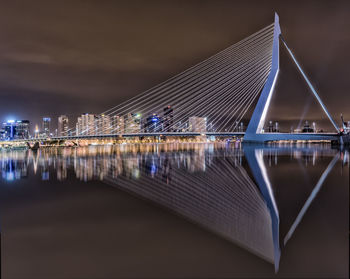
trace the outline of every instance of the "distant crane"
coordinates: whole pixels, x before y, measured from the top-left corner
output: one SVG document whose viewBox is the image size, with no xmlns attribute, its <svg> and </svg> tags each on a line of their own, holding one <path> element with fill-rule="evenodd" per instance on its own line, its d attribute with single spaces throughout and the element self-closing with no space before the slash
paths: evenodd
<svg viewBox="0 0 350 279">
<path fill-rule="evenodd" d="M 350 128 L 347 122 L 345 122 L 343 118 L 343 114 L 341 114 L 342 127 L 344 135 L 345 134 L 349 134 L 350 132 Z"/>
</svg>

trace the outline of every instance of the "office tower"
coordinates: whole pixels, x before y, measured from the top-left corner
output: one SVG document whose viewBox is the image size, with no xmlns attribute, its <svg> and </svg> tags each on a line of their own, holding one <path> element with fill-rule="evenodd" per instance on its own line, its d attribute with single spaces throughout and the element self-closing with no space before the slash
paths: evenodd
<svg viewBox="0 0 350 279">
<path fill-rule="evenodd" d="M 85 114 L 83 115 L 82 116 L 82 122 L 83 128 L 84 130 L 86 135 L 95 135 L 96 133 L 95 118 L 96 118 L 94 114 Z"/>
<path fill-rule="evenodd" d="M 0 139 L 3 140 L 5 139 L 5 132 L 4 127 L 1 127 L 0 130 Z"/>
<path fill-rule="evenodd" d="M 125 128 L 124 117 L 122 116 L 121 116 L 116 115 L 112 116 L 112 126 L 111 133 L 114 134 L 124 134 L 125 132 Z"/>
<path fill-rule="evenodd" d="M 82 118 L 80 117 L 77 118 L 76 127 L 76 136 L 78 136 L 82 134 Z"/>
<path fill-rule="evenodd" d="M 27 139 L 29 138 L 29 134 L 30 122 L 29 120 L 17 120 L 16 123 L 16 138 L 21 139 Z"/>
<path fill-rule="evenodd" d="M 167 106 L 163 111 L 164 112 L 163 121 L 163 131 L 166 132 L 170 132 L 174 131 L 173 122 L 173 108 L 171 106 Z"/>
<path fill-rule="evenodd" d="M 44 117 L 42 120 L 42 134 L 46 136 L 50 136 L 50 126 L 51 118 L 47 117 Z"/>
<path fill-rule="evenodd" d="M 58 136 L 60 137 L 64 137 L 68 135 L 69 124 L 69 120 L 67 116 L 66 115 L 62 115 L 58 117 Z"/>
<path fill-rule="evenodd" d="M 206 132 L 207 122 L 207 118 L 205 117 L 200 117 L 192 116 L 194 117 L 189 117 L 189 132 L 194 132 L 201 133 Z"/>
<path fill-rule="evenodd" d="M 145 127 L 144 126 L 145 130 L 146 133 L 150 133 L 161 132 L 162 130 L 162 123 L 161 119 L 158 115 L 154 113 L 146 118 Z"/>
<path fill-rule="evenodd" d="M 4 135 L 5 139 L 10 140 L 15 139 L 16 131 L 16 121 L 14 120 L 8 120 L 8 121 L 3 123 L 3 125 Z"/>
<path fill-rule="evenodd" d="M 94 135 L 96 134 L 95 115 L 93 114 L 85 113 L 78 117 L 76 125 L 76 134 L 81 136 L 84 135 Z"/>
<path fill-rule="evenodd" d="M 126 123 L 125 132 L 130 134 L 139 133 L 141 132 L 141 114 L 135 113 L 128 113 Z"/>
<path fill-rule="evenodd" d="M 1 130 L 2 138 L 11 140 L 14 139 L 28 139 L 29 137 L 29 127 L 30 121 L 28 120 L 9 120 L 6 122 L 2 123 L 2 128 Z"/>
<path fill-rule="evenodd" d="M 96 134 L 101 135 L 111 134 L 112 129 L 111 120 L 110 116 L 102 114 L 102 115 L 99 116 L 95 118 L 96 132 Z"/>
</svg>

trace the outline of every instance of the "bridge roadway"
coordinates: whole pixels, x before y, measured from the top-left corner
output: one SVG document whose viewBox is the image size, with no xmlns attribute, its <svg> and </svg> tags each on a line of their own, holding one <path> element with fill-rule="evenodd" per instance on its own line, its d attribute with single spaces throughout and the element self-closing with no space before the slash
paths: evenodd
<svg viewBox="0 0 350 279">
<path fill-rule="evenodd" d="M 76 136 L 58 137 L 44 138 L 20 139 L 13 140 L 10 142 L 32 142 L 64 140 L 76 140 L 99 139 L 115 138 L 146 137 L 175 136 L 183 137 L 204 136 L 227 137 L 244 137 L 245 132 L 207 132 L 203 133 L 189 132 L 166 132 L 162 133 L 139 133 L 117 134 L 95 135 L 86 135 Z M 327 141 L 339 139 L 339 135 L 335 133 L 264 133 L 256 135 L 262 138 L 264 142 L 272 141 L 289 140 L 293 141 L 302 140 L 312 140 L 318 141 L 327 140 Z"/>
</svg>

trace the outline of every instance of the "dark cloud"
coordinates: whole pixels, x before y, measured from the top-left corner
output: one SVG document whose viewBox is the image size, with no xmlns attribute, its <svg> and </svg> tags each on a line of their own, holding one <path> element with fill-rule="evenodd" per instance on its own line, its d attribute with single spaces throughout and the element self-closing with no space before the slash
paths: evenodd
<svg viewBox="0 0 350 279">
<path fill-rule="evenodd" d="M 97 1 L 14 1 L 2 2 L 0 16 L 0 92 L 2 99 L 0 106 L 0 120 L 11 114 L 20 118 L 30 118 L 35 124 L 44 115 L 55 117 L 60 114 L 76 115 L 83 112 L 99 113 L 124 100 L 149 88 L 247 36 L 272 22 L 274 10 L 279 13 L 281 27 L 285 38 L 313 82 L 330 111 L 337 121 L 341 111 L 350 120 L 348 64 L 347 52 L 350 46 L 350 34 L 348 30 L 350 23 L 350 1 L 160 1 Z M 281 53 L 281 75 L 269 117 L 282 120 L 298 119 L 303 112 L 310 93 L 293 66 L 288 56 Z M 317 104 L 313 103 L 309 107 L 306 118 L 321 119 L 323 115 Z"/>
</svg>

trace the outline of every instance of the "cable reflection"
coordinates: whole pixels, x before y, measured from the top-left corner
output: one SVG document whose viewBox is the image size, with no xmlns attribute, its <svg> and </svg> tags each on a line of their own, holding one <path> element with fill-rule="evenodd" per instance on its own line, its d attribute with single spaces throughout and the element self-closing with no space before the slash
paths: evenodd
<svg viewBox="0 0 350 279">
<path fill-rule="evenodd" d="M 2 179 L 8 181 L 27 178 L 31 173 L 40 175 L 42 180 L 56 179 L 62 181 L 74 178 L 83 181 L 100 180 L 138 196 L 156 203 L 181 216 L 241 246 L 255 254 L 274 264 L 277 273 L 280 259 L 279 214 L 271 184 L 268 175 L 267 166 L 273 166 L 284 163 L 278 157 L 286 156 L 296 160 L 300 163 L 316 165 L 324 157 L 334 157 L 330 166 L 325 170 L 316 186 L 318 190 L 339 157 L 342 159 L 343 165 L 348 164 L 349 152 L 342 150 L 340 157 L 338 151 L 320 146 L 305 147 L 301 146 L 264 146 L 244 145 L 234 146 L 223 143 L 200 144 L 196 143 L 136 144 L 113 146 L 92 146 L 88 147 L 40 149 L 36 152 L 25 150 L 0 151 L 0 170 Z M 286 238 L 290 238 L 306 210 L 302 210 Z M 314 195 L 307 201 L 307 208 L 315 196 Z"/>
</svg>

